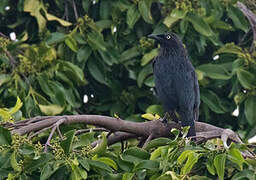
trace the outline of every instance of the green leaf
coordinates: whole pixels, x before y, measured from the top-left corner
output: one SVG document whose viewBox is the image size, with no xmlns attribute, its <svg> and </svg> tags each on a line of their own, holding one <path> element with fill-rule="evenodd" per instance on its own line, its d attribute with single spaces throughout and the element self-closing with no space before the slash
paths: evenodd
<svg viewBox="0 0 256 180">
<path fill-rule="evenodd" d="M 244 32 L 248 32 L 249 26 L 248 28 L 248 23 L 245 17 L 241 11 L 237 8 L 233 6 L 229 6 L 227 9 L 228 16 L 231 18 L 236 28 L 237 27 L 239 29 L 243 30 Z"/>
<path fill-rule="evenodd" d="M 44 105 L 38 104 L 39 107 L 41 112 L 45 114 L 46 115 L 53 116 L 61 113 L 64 109 L 65 108 L 55 104 L 48 105 Z"/>
<path fill-rule="evenodd" d="M 66 139 L 65 140 L 60 143 L 62 144 L 60 144 L 63 149 L 65 154 L 67 155 L 71 152 L 72 148 L 73 140 L 74 139 L 76 130 L 71 130 L 66 133 L 65 134 Z"/>
<path fill-rule="evenodd" d="M 102 19 L 108 19 L 109 15 L 110 14 L 112 9 L 111 8 L 111 3 L 107 0 L 103 0 L 101 1 L 100 2 L 100 8 L 99 12 L 101 20 Z"/>
<path fill-rule="evenodd" d="M 240 151 L 238 150 L 240 149 L 235 148 L 231 148 L 228 152 L 228 159 L 231 160 L 231 161 L 239 166 L 240 170 L 243 170 L 243 166 L 242 166 L 245 161 Z"/>
<path fill-rule="evenodd" d="M 204 64 L 199 66 L 198 65 L 197 70 L 201 71 L 203 76 L 208 77 L 214 79 L 218 79 L 227 80 L 231 78 L 232 76 L 232 74 L 228 72 L 224 66 L 220 64 Z"/>
<path fill-rule="evenodd" d="M 203 18 L 199 17 L 197 14 L 191 13 L 187 13 L 186 19 L 191 22 L 196 31 L 200 33 L 205 36 L 210 37 L 208 36 L 213 36 L 214 34 L 209 25 L 205 22 Z"/>
<path fill-rule="evenodd" d="M 256 96 L 250 96 L 246 99 L 245 103 L 245 107 L 244 112 L 247 119 L 248 123 L 252 126 L 256 124 Z"/>
<path fill-rule="evenodd" d="M 137 83 L 139 87 L 142 87 L 142 85 L 144 81 L 147 77 L 153 73 L 152 65 L 150 64 L 146 65 L 139 73 L 137 79 Z"/>
<path fill-rule="evenodd" d="M 212 161 L 213 160 L 208 159 L 206 163 L 207 170 L 211 173 L 209 174 L 215 175 L 216 171 L 215 170 L 214 165 Z"/>
<path fill-rule="evenodd" d="M 237 77 L 240 83 L 244 88 L 248 89 L 252 89 L 256 87 L 255 82 L 256 79 L 254 74 L 250 73 L 250 72 L 243 69 L 240 69 L 236 71 L 237 73 Z"/>
<path fill-rule="evenodd" d="M 86 46 L 84 47 L 79 49 L 77 53 L 77 59 L 79 63 L 79 64 L 84 63 L 86 62 L 92 53 L 92 49 L 88 46 Z"/>
<path fill-rule="evenodd" d="M 122 177 L 122 180 L 132 180 L 135 174 L 136 173 L 133 173 L 125 172 Z"/>
<path fill-rule="evenodd" d="M 114 163 L 116 162 L 111 159 L 107 157 L 101 157 L 99 158 L 93 159 L 101 162 L 102 162 L 108 165 L 114 169 L 115 170 L 119 169 L 118 168 L 116 163 Z"/>
<path fill-rule="evenodd" d="M 40 180 L 47 180 L 60 168 L 59 163 L 60 162 L 47 162 L 44 167 L 43 167 L 41 171 Z"/>
<path fill-rule="evenodd" d="M 11 163 L 11 167 L 16 171 L 20 171 L 18 172 L 22 171 L 22 169 L 20 165 L 18 163 L 16 159 L 16 152 L 13 152 L 11 156 L 10 163 Z"/>
<path fill-rule="evenodd" d="M 146 109 L 146 113 L 157 114 L 161 116 L 164 114 L 164 110 L 162 106 L 160 105 L 151 105 Z"/>
<path fill-rule="evenodd" d="M 25 0 L 24 3 L 24 12 L 29 12 L 32 17 L 33 15 L 36 19 L 38 24 L 39 32 L 43 32 L 44 31 L 46 26 L 46 22 L 47 22 L 43 15 L 41 13 L 41 9 L 44 9 L 43 3 L 38 0 Z"/>
<path fill-rule="evenodd" d="M 12 141 L 12 139 L 10 131 L 0 126 L 0 145 L 11 145 Z"/>
<path fill-rule="evenodd" d="M 255 180 L 256 177 L 255 172 L 255 171 L 247 169 L 244 170 L 239 172 L 234 175 L 231 180 L 246 180 L 244 179 L 248 180 L 247 179 L 251 180 Z"/>
<path fill-rule="evenodd" d="M 142 160 L 148 160 L 150 158 L 150 154 L 146 151 L 142 149 L 135 147 L 133 147 L 125 151 L 124 152 L 121 156 L 122 160 L 134 163 L 137 163 L 141 161 Z"/>
<path fill-rule="evenodd" d="M 158 48 L 156 48 L 147 53 L 143 55 L 143 56 L 141 60 L 141 66 L 143 66 L 147 64 L 152 60 L 158 55 Z"/>
<path fill-rule="evenodd" d="M 92 154 L 99 154 L 99 155 L 104 153 L 106 151 L 107 147 L 107 139 L 105 134 L 103 132 L 102 135 L 102 140 L 101 138 L 100 142 L 97 143 L 96 147 L 95 147 L 89 152 Z"/>
<path fill-rule="evenodd" d="M 219 179 L 222 180 L 224 179 L 225 165 L 226 158 L 226 154 L 219 154 L 215 156 L 214 161 L 214 166 L 216 169 Z"/>
<path fill-rule="evenodd" d="M 79 141 L 74 142 L 74 143 L 73 147 L 75 148 L 83 146 L 86 146 L 93 142 L 94 138 L 95 140 L 94 136 L 95 132 L 88 132 L 90 133 L 85 133 L 79 136 L 78 135 Z"/>
<path fill-rule="evenodd" d="M 43 166 L 54 158 L 52 154 L 48 153 L 41 153 L 39 158 L 37 159 L 30 160 L 29 162 L 25 164 L 23 168 L 27 171 L 30 172 L 34 171 L 38 168 L 42 168 Z"/>
<path fill-rule="evenodd" d="M 172 10 L 172 12 L 165 18 L 163 22 L 166 26 L 170 28 L 172 25 L 180 19 L 182 19 L 186 16 L 187 12 L 188 11 L 183 10 L 176 9 Z"/>
<path fill-rule="evenodd" d="M 59 18 L 51 14 L 47 13 L 45 13 L 46 17 L 48 21 L 57 21 L 63 26 L 70 26 L 73 24 L 69 22 Z"/>
<path fill-rule="evenodd" d="M 154 160 L 158 158 L 160 155 L 161 157 L 163 147 L 159 147 L 152 152 L 151 153 L 150 160 Z"/>
<path fill-rule="evenodd" d="M 58 32 L 53 32 L 55 33 L 51 33 L 50 37 L 46 40 L 46 42 L 49 46 L 50 45 L 64 41 L 66 37 L 65 34 Z"/>
<path fill-rule="evenodd" d="M 8 74 L 0 74 L 0 87 L 5 83 L 11 80 L 11 76 Z"/>
<path fill-rule="evenodd" d="M 219 98 L 215 93 L 209 90 L 202 90 L 200 93 L 200 97 L 203 102 L 213 111 L 216 113 L 221 114 L 226 112 L 226 110 L 223 106 L 220 99 Z"/>
<path fill-rule="evenodd" d="M 126 17 L 126 23 L 127 23 L 129 28 L 132 29 L 137 21 L 138 21 L 141 15 L 140 14 L 138 10 L 136 5 L 134 4 L 131 6 L 130 6 L 127 12 Z"/>
<path fill-rule="evenodd" d="M 109 173 L 113 172 L 112 171 L 112 170 L 109 166 L 102 162 L 98 161 L 90 160 L 88 158 L 88 163 L 90 166 L 91 167 L 95 168 L 96 169 L 103 170 Z"/>
<path fill-rule="evenodd" d="M 93 49 L 95 49 L 105 51 L 107 50 L 106 47 L 105 43 L 103 39 L 103 36 L 102 35 L 98 33 L 92 32 L 93 33 L 89 33 L 88 36 L 88 42 Z"/>
<path fill-rule="evenodd" d="M 67 38 L 66 36 L 65 43 L 72 51 L 76 53 L 78 50 L 77 42 L 76 41 L 73 37 L 69 36 Z"/>
<path fill-rule="evenodd" d="M 19 111 L 23 104 L 18 96 L 17 99 L 15 106 L 12 108 L 11 109 L 9 112 L 11 115 L 17 112 L 18 111 Z"/>
<path fill-rule="evenodd" d="M 135 46 L 131 48 L 126 50 L 121 54 L 120 61 L 123 62 L 130 59 L 134 58 L 140 55 L 140 52 L 137 46 Z"/>
<path fill-rule="evenodd" d="M 82 167 L 88 171 L 90 171 L 90 167 L 87 159 L 78 159 L 78 161 L 82 166 Z"/>
<path fill-rule="evenodd" d="M 186 150 L 178 157 L 177 161 L 180 165 L 181 164 L 186 160 L 186 162 L 184 166 L 183 166 L 181 170 L 181 174 L 183 174 L 184 175 L 189 173 L 193 167 L 196 162 L 198 161 L 198 157 L 199 155 L 193 151 L 191 150 Z"/>
<path fill-rule="evenodd" d="M 135 171 L 142 170 L 142 169 L 155 170 L 159 169 L 159 161 L 151 160 L 143 160 L 139 162 L 135 167 Z"/>
<path fill-rule="evenodd" d="M 100 65 L 99 67 L 96 62 L 91 59 L 88 62 L 88 69 L 90 73 L 93 77 L 94 79 L 103 84 L 108 85 L 107 81 L 106 83 L 105 75 L 104 74 L 103 75 L 104 71 L 103 69 L 100 69 Z"/>
<path fill-rule="evenodd" d="M 145 21 L 146 22 L 150 24 L 153 24 L 154 23 L 151 13 L 151 7 L 152 1 L 150 0 L 140 0 L 138 3 L 138 8 L 140 13 Z"/>
<path fill-rule="evenodd" d="M 70 62 L 66 61 L 61 61 L 62 68 L 61 66 L 60 70 L 65 72 L 71 80 L 75 82 L 80 85 L 86 85 L 88 83 L 85 78 L 84 75 L 84 73 L 82 69 L 76 65 Z"/>
</svg>

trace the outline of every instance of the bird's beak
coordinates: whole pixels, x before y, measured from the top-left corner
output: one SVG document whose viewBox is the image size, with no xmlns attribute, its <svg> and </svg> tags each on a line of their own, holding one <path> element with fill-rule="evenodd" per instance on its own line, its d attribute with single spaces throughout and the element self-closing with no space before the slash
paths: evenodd
<svg viewBox="0 0 256 180">
<path fill-rule="evenodd" d="M 160 36 L 155 34 L 148 35 L 149 39 L 150 38 L 158 41 L 162 39 L 161 38 Z"/>
</svg>

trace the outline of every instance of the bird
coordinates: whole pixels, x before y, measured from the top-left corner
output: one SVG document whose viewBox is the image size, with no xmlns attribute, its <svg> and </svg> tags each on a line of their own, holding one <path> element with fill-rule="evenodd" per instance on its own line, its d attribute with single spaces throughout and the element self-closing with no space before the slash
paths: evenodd
<svg viewBox="0 0 256 180">
<path fill-rule="evenodd" d="M 153 73 L 154 77 L 156 94 L 158 98 L 162 104 L 166 112 L 163 119 L 163 123 L 167 123 L 167 115 L 169 115 L 174 121 L 178 122 L 180 118 L 181 127 L 190 126 L 187 137 L 196 137 L 195 125 L 194 121 L 197 121 L 199 117 L 200 95 L 198 80 L 196 75 L 195 70 L 189 59 L 187 51 L 178 35 L 172 32 L 168 32 L 161 34 L 152 34 L 147 37 L 153 39 L 160 44 L 160 48 L 158 54 L 153 61 Z M 179 118 L 176 115 L 178 112 Z"/>
</svg>

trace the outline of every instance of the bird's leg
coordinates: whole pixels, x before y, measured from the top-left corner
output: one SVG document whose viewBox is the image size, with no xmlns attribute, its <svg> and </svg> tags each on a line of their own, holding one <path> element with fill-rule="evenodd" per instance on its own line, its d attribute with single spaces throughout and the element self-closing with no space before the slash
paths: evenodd
<svg viewBox="0 0 256 180">
<path fill-rule="evenodd" d="M 163 123 L 167 123 L 169 120 L 173 120 L 174 122 L 179 123 L 179 120 L 174 111 L 168 111 L 170 112 L 166 112 L 162 120 Z"/>
</svg>

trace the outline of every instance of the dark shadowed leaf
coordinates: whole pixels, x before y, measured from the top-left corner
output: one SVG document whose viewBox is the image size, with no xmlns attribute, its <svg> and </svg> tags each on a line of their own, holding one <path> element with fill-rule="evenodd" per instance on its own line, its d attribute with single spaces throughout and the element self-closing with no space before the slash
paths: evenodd
<svg viewBox="0 0 256 180">
<path fill-rule="evenodd" d="M 11 134 L 10 131 L 2 127 L 0 127 L 0 145 L 10 145 L 12 142 Z"/>
<path fill-rule="evenodd" d="M 139 19 L 141 15 L 140 14 L 138 10 L 136 5 L 134 4 L 131 6 L 130 6 L 127 12 L 126 19 L 126 23 L 128 24 L 129 28 L 131 28 L 132 29 L 135 24 Z"/>
<path fill-rule="evenodd" d="M 255 125 L 256 123 L 256 96 L 250 96 L 246 99 L 245 103 L 245 107 L 244 112 L 248 122 L 251 125 Z"/>
<path fill-rule="evenodd" d="M 71 130 L 66 133 L 65 134 L 66 139 L 65 140 L 60 143 L 62 144 L 60 144 L 62 148 L 63 148 L 66 155 L 68 155 L 72 149 L 73 141 L 75 135 L 75 131 L 77 130 Z"/>
</svg>

